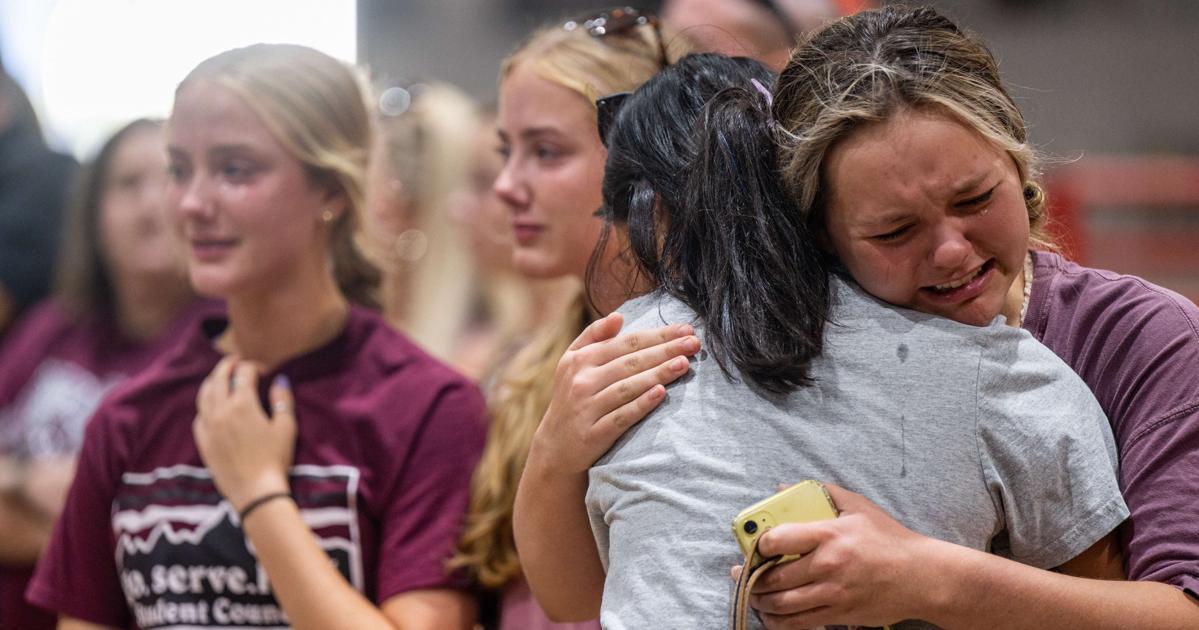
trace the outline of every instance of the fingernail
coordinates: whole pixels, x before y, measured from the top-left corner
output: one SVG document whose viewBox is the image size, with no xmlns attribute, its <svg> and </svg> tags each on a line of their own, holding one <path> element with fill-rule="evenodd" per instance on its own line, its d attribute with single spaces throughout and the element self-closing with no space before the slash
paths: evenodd
<svg viewBox="0 0 1199 630">
<path fill-rule="evenodd" d="M 689 352 L 693 352 L 699 349 L 700 345 L 698 338 L 694 337 L 688 337 L 683 340 L 683 349 Z"/>
<path fill-rule="evenodd" d="M 678 333 L 682 335 L 688 335 L 692 334 L 693 330 L 692 326 L 685 324 L 681 324 L 677 329 Z"/>
<path fill-rule="evenodd" d="M 282 388 L 288 391 L 292 390 L 289 378 L 284 374 L 278 374 L 273 380 L 273 384 L 278 387 Z"/>
<path fill-rule="evenodd" d="M 672 361 L 671 368 L 675 370 L 683 370 L 688 366 L 688 362 L 686 358 L 682 357 L 677 357 Z"/>
</svg>

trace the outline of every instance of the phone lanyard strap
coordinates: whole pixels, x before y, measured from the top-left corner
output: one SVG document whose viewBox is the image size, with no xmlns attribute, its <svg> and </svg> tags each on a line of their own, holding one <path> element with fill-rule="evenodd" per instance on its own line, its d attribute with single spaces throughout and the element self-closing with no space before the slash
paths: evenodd
<svg viewBox="0 0 1199 630">
<path fill-rule="evenodd" d="M 745 630 L 748 626 L 748 602 L 750 593 L 754 585 L 760 576 L 783 560 L 783 556 L 778 556 L 764 560 L 756 566 L 752 566 L 752 561 L 757 552 L 757 547 L 761 537 L 759 536 L 754 542 L 753 546 L 746 555 L 733 597 L 730 609 L 729 626 L 730 630 Z"/>
<path fill-rule="evenodd" d="M 758 555 L 757 548 L 762 536 L 754 540 L 754 547 L 746 554 L 730 607 L 729 626 L 730 630 L 746 630 L 748 626 L 749 596 L 755 583 L 765 572 L 781 563 L 795 559 L 797 556 L 776 556 L 765 560 L 755 566 L 751 566 L 753 558 Z M 883 630 L 891 630 L 891 625 L 885 625 Z"/>
</svg>

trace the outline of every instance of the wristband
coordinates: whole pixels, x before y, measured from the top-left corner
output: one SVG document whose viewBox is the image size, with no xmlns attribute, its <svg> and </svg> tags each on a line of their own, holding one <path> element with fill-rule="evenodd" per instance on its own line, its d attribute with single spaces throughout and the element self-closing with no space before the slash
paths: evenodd
<svg viewBox="0 0 1199 630">
<path fill-rule="evenodd" d="M 263 505 L 276 499 L 285 498 L 291 498 L 290 492 L 276 492 L 260 496 L 252 500 L 243 507 L 238 513 L 240 521 L 244 524 L 249 515 L 255 510 Z"/>
</svg>

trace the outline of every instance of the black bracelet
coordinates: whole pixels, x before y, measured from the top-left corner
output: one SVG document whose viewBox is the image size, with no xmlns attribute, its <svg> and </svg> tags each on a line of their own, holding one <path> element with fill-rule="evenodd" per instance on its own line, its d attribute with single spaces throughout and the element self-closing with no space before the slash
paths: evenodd
<svg viewBox="0 0 1199 630">
<path fill-rule="evenodd" d="M 290 492 L 275 492 L 260 496 L 252 500 L 243 507 L 238 513 L 240 521 L 243 525 L 250 514 L 255 510 L 265 504 L 276 499 L 283 498 L 291 498 Z"/>
</svg>

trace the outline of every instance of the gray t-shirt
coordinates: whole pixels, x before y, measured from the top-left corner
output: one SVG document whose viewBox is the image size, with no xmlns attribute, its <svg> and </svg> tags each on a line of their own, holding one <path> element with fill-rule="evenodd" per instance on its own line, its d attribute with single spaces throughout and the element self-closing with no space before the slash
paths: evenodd
<svg viewBox="0 0 1199 630">
<path fill-rule="evenodd" d="M 728 568 L 743 561 L 729 528 L 738 511 L 772 494 L 779 483 L 813 479 L 834 483 L 867 496 L 913 531 L 980 550 L 991 550 L 1038 567 L 1053 568 L 1077 555 L 1117 526 L 1128 514 L 1116 483 L 1116 454 L 1107 420 L 1086 385 L 1057 357 L 1022 330 L 1003 325 L 1000 319 L 986 327 L 971 327 L 929 315 L 884 305 L 840 278 L 833 280 L 834 305 L 823 356 L 811 366 L 815 384 L 785 396 L 772 396 L 742 380 L 730 380 L 706 351 L 692 360 L 691 373 L 670 387 L 663 405 L 627 433 L 591 468 L 587 504 L 596 541 L 607 572 L 600 623 L 607 629 L 719 628 L 726 623 L 732 585 Z M 672 323 L 695 322 L 694 312 L 673 298 L 657 292 L 625 303 L 626 332 Z M 931 624 L 907 621 L 896 628 L 931 628 Z"/>
</svg>

